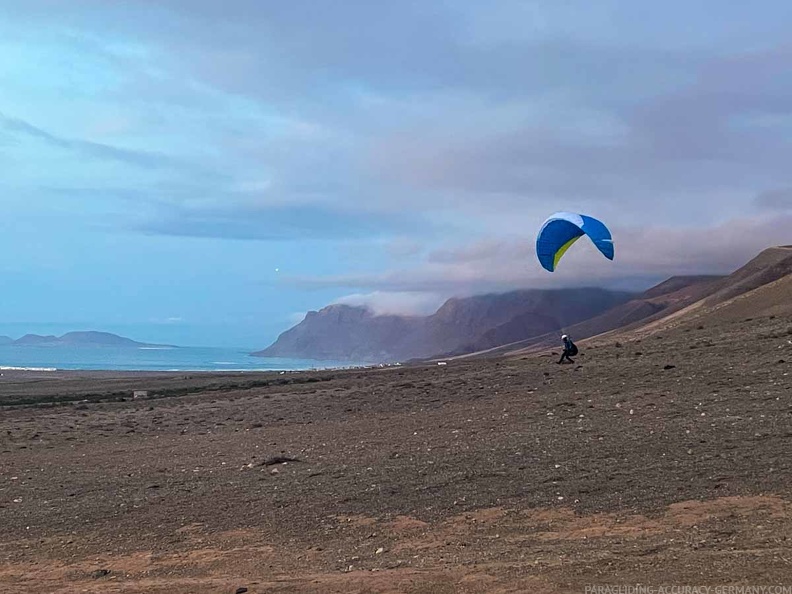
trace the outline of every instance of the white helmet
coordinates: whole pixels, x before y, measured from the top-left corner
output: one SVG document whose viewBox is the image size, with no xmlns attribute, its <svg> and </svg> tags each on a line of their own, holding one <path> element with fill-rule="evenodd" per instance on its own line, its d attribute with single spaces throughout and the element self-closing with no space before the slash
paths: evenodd
<svg viewBox="0 0 792 594">
<path fill-rule="evenodd" d="M 561 336 L 562 340 L 564 340 L 568 338 L 569 337 L 565 334 Z"/>
</svg>

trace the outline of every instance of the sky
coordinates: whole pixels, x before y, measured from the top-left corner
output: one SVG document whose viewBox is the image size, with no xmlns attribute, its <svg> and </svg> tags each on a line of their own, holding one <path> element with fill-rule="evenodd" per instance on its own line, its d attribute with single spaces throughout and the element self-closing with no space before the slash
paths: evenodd
<svg viewBox="0 0 792 594">
<path fill-rule="evenodd" d="M 365 304 L 382 313 L 429 313 L 448 297 L 524 288 L 601 286 L 640 289 L 674 274 L 728 273 L 770 245 L 792 244 L 792 42 L 792 2 L 582 1 L 296 0 L 124 0 L 0 0 L 0 335 L 102 329 L 141 340 L 200 346 L 264 347 L 308 312 L 332 303 Z M 587 213 L 606 222 L 615 236 L 616 259 L 608 262 L 583 240 L 574 245 L 554 274 L 542 270 L 534 254 L 534 236 L 547 216 L 559 210 Z"/>
</svg>

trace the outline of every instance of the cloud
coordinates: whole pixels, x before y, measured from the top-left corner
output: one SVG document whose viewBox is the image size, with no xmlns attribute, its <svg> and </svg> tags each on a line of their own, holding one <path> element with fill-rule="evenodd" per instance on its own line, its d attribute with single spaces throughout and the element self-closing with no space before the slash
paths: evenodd
<svg viewBox="0 0 792 594">
<path fill-rule="evenodd" d="M 616 258 L 612 262 L 605 259 L 583 238 L 567 254 L 556 272 L 548 273 L 541 269 L 536 260 L 533 241 L 500 241 L 493 239 L 454 250 L 446 249 L 433 252 L 417 267 L 406 269 L 393 269 L 377 274 L 349 274 L 321 277 L 292 278 L 291 282 L 305 288 L 330 287 L 357 288 L 376 292 L 418 294 L 425 293 L 444 296 L 476 294 L 487 291 L 503 291 L 521 288 L 542 288 L 584 286 L 601 286 L 643 288 L 673 275 L 728 274 L 769 246 L 791 243 L 792 215 L 779 216 L 764 216 L 735 220 L 718 226 L 675 228 L 668 227 L 614 228 Z"/>
<path fill-rule="evenodd" d="M 763 192 L 758 195 L 755 200 L 756 205 L 761 209 L 779 211 L 785 211 L 792 210 L 792 188 L 780 188 Z"/>
<path fill-rule="evenodd" d="M 265 200 L 234 201 L 232 196 L 224 203 L 222 192 L 218 192 L 205 201 L 193 201 L 178 203 L 161 203 L 157 209 L 144 220 L 136 223 L 135 228 L 145 233 L 189 237 L 211 237 L 246 240 L 285 240 L 306 239 L 329 240 L 351 240 L 368 239 L 391 235 L 408 235 L 430 232 L 436 228 L 435 224 L 417 214 L 402 214 L 372 210 L 353 209 L 321 203 L 307 203 L 299 201 L 270 204 Z"/>
<path fill-rule="evenodd" d="M 177 164 L 167 156 L 151 152 L 120 148 L 110 145 L 82 140 L 69 139 L 54 135 L 23 120 L 10 117 L 0 114 L 0 127 L 7 132 L 14 134 L 21 134 L 44 142 L 51 146 L 61 149 L 75 151 L 85 156 L 107 160 L 117 161 L 127 164 L 148 169 L 155 169 L 173 167 Z"/>
<path fill-rule="evenodd" d="M 424 251 L 425 247 L 424 243 L 414 238 L 409 238 L 401 237 L 392 240 L 387 244 L 386 249 L 387 252 L 392 258 L 397 259 L 411 258 L 420 254 Z"/>
<path fill-rule="evenodd" d="M 291 325 L 295 325 L 298 324 L 304 320 L 307 314 L 306 310 L 299 312 L 293 312 L 289 314 L 286 317 Z"/>
<path fill-rule="evenodd" d="M 220 5 L 212 0 L 160 0 L 156 2 L 70 2 L 68 6 L 43 0 L 30 0 L 23 9 L 3 7 L 8 14 L 32 22 L 59 23 L 64 27 L 127 39 L 156 49 L 160 67 L 179 71 L 210 88 L 344 123 L 354 127 L 380 125 L 366 114 L 380 97 L 413 99 L 416 104 L 439 100 L 441 95 L 478 96 L 493 104 L 519 98 L 542 96 L 551 100 L 581 92 L 593 99 L 624 91 L 650 94 L 708 51 L 688 46 L 678 50 L 673 42 L 658 46 L 631 42 L 628 52 L 612 24 L 626 17 L 608 7 L 599 10 L 586 4 L 550 3 L 528 9 L 520 2 L 501 3 L 497 9 L 470 2 L 448 3 L 419 0 L 405 0 L 396 4 L 356 0 L 340 3 L 299 1 L 277 4 L 240 0 Z M 627 24 L 645 28 L 644 18 Z"/>
<path fill-rule="evenodd" d="M 387 204 L 439 220 L 480 217 L 469 225 L 485 232 L 538 216 L 557 205 L 598 211 L 615 221 L 634 222 L 639 211 L 645 221 L 668 224 L 687 218 L 713 223 L 724 217 L 744 215 L 760 186 L 785 184 L 789 123 L 783 121 L 792 97 L 786 72 L 792 58 L 774 14 L 789 12 L 780 4 L 766 14 L 737 7 L 727 11 L 745 33 L 763 31 L 763 44 L 735 43 L 729 24 L 712 22 L 706 10 L 672 2 L 651 9 L 651 21 L 634 9 L 614 4 L 550 3 L 529 7 L 519 2 L 505 2 L 496 9 L 463 2 L 455 4 L 410 0 L 393 6 L 369 2 L 264 4 L 246 0 L 220 5 L 209 0 L 108 3 L 85 0 L 64 6 L 43 0 L 32 0 L 25 8 L 3 7 L 9 16 L 87 32 L 96 46 L 106 30 L 116 42 L 103 44 L 114 57 L 127 42 L 149 60 L 114 59 L 123 81 L 109 96 L 139 106 L 144 97 L 150 121 L 214 153 L 213 168 L 240 182 L 260 176 L 272 181 L 284 197 L 310 193 L 347 208 Z M 222 221 L 185 223 L 201 236 L 235 229 Z M 683 9 L 690 18 L 689 30 L 671 32 L 658 26 Z M 165 221 L 150 228 L 170 233 L 180 225 Z M 180 105 L 191 97 L 192 113 Z"/>
<path fill-rule="evenodd" d="M 175 325 L 185 323 L 186 320 L 180 316 L 169 316 L 167 317 L 156 317 L 149 320 L 151 324 L 164 325 Z"/>
<path fill-rule="evenodd" d="M 365 306 L 378 315 L 427 315 L 435 312 L 444 300 L 443 296 L 435 294 L 422 292 L 397 292 L 376 291 L 365 294 L 353 294 L 337 299 L 334 303 L 355 306 Z"/>
<path fill-rule="evenodd" d="M 734 216 L 745 213 L 758 186 L 788 180 L 786 156 L 792 149 L 792 84 L 784 74 L 792 64 L 792 50 L 780 45 L 767 50 L 747 52 L 729 51 L 676 68 L 692 80 L 662 87 L 647 98 L 634 89 L 613 88 L 613 94 L 602 99 L 583 97 L 583 85 L 551 108 L 528 103 L 520 108 L 508 103 L 495 104 L 492 117 L 497 126 L 477 118 L 484 110 L 453 111 L 418 130 L 400 131 L 383 139 L 370 154 L 370 166 L 383 180 L 426 192 L 454 194 L 454 207 L 472 212 L 501 208 L 506 215 L 573 203 L 582 209 L 600 209 L 616 219 L 633 219 L 636 212 L 668 222 L 692 217 L 715 223 L 719 215 Z M 534 121 L 537 112 L 545 115 L 541 122 Z"/>
</svg>

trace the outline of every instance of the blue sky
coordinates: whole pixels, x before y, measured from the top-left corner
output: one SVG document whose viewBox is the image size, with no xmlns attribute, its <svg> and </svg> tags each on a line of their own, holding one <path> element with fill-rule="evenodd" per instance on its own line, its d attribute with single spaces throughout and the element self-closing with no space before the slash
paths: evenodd
<svg viewBox="0 0 792 594">
<path fill-rule="evenodd" d="M 99 328 L 144 340 L 200 345 L 263 347 L 308 311 L 336 301 L 368 304 L 379 311 L 428 312 L 448 296 L 517 288 L 585 285 L 640 286 L 673 273 L 728 272 L 768 245 L 792 242 L 792 169 L 792 47 L 787 38 L 792 15 L 790 3 L 657 2 L 437 2 L 196 0 L 0 2 L 0 289 L 3 293 L 0 335 Z M 606 220 L 616 235 L 617 261 L 607 263 L 581 241 L 552 276 L 542 270 L 532 253 L 534 234 L 545 217 L 558 209 L 585 212 Z"/>
</svg>

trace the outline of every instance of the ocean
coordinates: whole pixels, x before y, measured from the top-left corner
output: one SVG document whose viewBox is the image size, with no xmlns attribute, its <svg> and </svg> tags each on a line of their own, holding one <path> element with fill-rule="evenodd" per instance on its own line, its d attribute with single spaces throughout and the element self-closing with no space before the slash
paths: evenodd
<svg viewBox="0 0 792 594">
<path fill-rule="evenodd" d="M 161 348 L 74 347 L 0 346 L 0 371 L 14 369 L 43 370 L 179 371 L 257 371 L 341 368 L 358 366 L 349 362 L 319 361 L 304 359 L 270 358 L 251 357 L 248 349 L 196 347 Z"/>
</svg>

